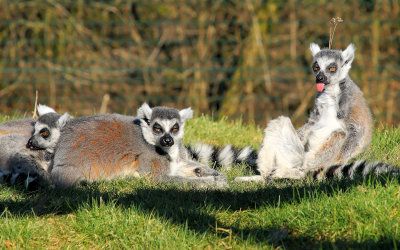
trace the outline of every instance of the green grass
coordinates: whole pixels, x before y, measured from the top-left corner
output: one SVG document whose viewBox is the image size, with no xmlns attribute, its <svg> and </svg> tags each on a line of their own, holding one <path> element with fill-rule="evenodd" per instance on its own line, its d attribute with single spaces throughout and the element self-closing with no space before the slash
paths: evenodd
<svg viewBox="0 0 400 250">
<path fill-rule="evenodd" d="M 158 248 L 178 249 L 191 248 L 197 249 L 212 248 L 223 249 L 227 248 L 242 249 L 283 247 L 296 249 L 303 248 L 397 248 L 400 243 L 400 187 L 398 179 L 371 179 L 363 181 L 338 181 L 324 182 L 300 181 L 276 181 L 268 185 L 252 184 L 233 184 L 226 190 L 191 190 L 188 186 L 160 185 L 144 179 L 131 179 L 95 183 L 63 191 L 46 189 L 28 193 L 20 187 L 0 186 L 0 247 L 7 248 Z M 258 147 L 262 139 L 262 129 L 225 120 L 213 121 L 206 117 L 200 117 L 189 122 L 186 131 L 188 143 L 203 141 L 217 145 L 231 143 L 239 146 L 250 145 Z M 381 160 L 400 165 L 400 129 L 391 129 L 376 130 L 371 148 L 362 157 L 371 160 Z M 243 170 L 239 168 L 228 173 L 230 177 L 242 174 Z"/>
</svg>

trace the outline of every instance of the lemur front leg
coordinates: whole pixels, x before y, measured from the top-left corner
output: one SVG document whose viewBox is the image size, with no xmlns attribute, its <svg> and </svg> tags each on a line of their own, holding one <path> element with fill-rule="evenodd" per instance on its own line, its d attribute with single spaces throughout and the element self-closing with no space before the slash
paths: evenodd
<svg viewBox="0 0 400 250">
<path fill-rule="evenodd" d="M 341 164 L 339 163 L 338 158 L 341 153 L 341 151 L 346 139 L 346 132 L 342 130 L 337 130 L 332 132 L 329 137 L 318 145 L 311 148 L 306 152 L 303 167 L 307 173 L 311 173 L 313 174 L 319 171 L 323 171 L 324 168 L 337 164 Z"/>
<path fill-rule="evenodd" d="M 269 122 L 267 127 L 264 132 L 264 137 L 263 142 L 258 154 L 257 167 L 261 175 L 240 177 L 235 178 L 235 181 L 240 182 L 261 182 L 271 178 L 280 178 L 299 179 L 305 176 L 302 167 L 304 155 L 304 148 L 300 139 L 289 118 L 281 116 Z"/>
<path fill-rule="evenodd" d="M 309 118 L 305 124 L 297 130 L 297 134 L 303 146 L 305 146 L 307 143 L 309 137 L 313 130 L 313 126 L 318 119 L 320 114 L 319 113 L 317 105 L 316 107 L 315 105 L 311 112 Z"/>
<path fill-rule="evenodd" d="M 308 122 L 305 124 L 297 130 L 297 133 L 299 138 L 303 145 L 306 145 L 307 143 L 307 139 L 312 131 L 312 124 L 309 122 Z"/>
<path fill-rule="evenodd" d="M 340 85 L 341 93 L 339 98 L 338 107 L 337 117 L 339 120 L 344 119 L 349 116 L 351 109 L 353 105 L 353 96 L 348 92 L 350 91 L 346 91 L 346 86 L 344 82 L 341 82 Z"/>
<path fill-rule="evenodd" d="M 364 149 L 359 145 L 364 135 L 363 126 L 358 124 L 354 122 L 345 122 L 346 124 L 347 136 L 341 151 L 342 151 L 337 160 L 340 162 L 345 163 Z M 340 120 L 347 120 L 347 121 L 351 120 L 351 112 L 354 107 L 353 103 L 354 99 L 352 95 L 345 91 L 345 86 L 342 82 L 340 86 L 342 93 L 339 99 L 339 110 L 336 117 Z"/>
<path fill-rule="evenodd" d="M 187 184 L 194 187 L 201 188 L 209 187 L 216 188 L 223 188 L 228 186 L 227 178 L 223 175 L 219 173 L 215 170 L 207 166 L 196 161 L 183 159 L 177 162 L 171 162 L 170 164 L 171 172 L 166 176 L 164 176 L 162 180 L 168 182 L 184 184 Z"/>
<path fill-rule="evenodd" d="M 348 135 L 341 149 L 341 152 L 337 160 L 341 162 L 346 163 L 347 162 L 360 153 L 364 150 L 362 141 L 364 137 L 364 133 L 365 133 L 362 126 L 358 126 L 357 124 L 351 124 L 347 125 Z"/>
</svg>

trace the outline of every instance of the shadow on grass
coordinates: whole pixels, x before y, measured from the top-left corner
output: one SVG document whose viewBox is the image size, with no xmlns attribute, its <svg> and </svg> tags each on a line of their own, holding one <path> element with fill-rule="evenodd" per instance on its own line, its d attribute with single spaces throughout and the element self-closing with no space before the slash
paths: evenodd
<svg viewBox="0 0 400 250">
<path fill-rule="evenodd" d="M 95 183 L 65 190 L 43 189 L 27 194 L 22 188 L 18 190 L 27 197 L 16 201 L 11 199 L 0 201 L 0 211 L 7 210 L 8 214 L 15 216 L 40 216 L 50 214 L 66 214 L 77 210 L 84 205 L 91 205 L 101 201 L 105 203 L 112 202 L 124 208 L 134 207 L 142 211 L 154 214 L 167 220 L 173 224 L 183 225 L 194 232 L 202 234 L 204 233 L 213 234 L 216 226 L 227 229 L 238 238 L 244 240 L 250 239 L 252 242 L 292 248 L 316 248 L 321 247 L 328 248 L 333 247 L 370 248 L 393 247 L 393 239 L 383 239 L 379 242 L 368 241 L 364 242 L 339 241 L 335 242 L 325 242 L 314 238 L 292 235 L 282 224 L 282 228 L 238 228 L 222 225 L 210 211 L 219 210 L 231 212 L 250 209 L 255 209 L 261 206 L 270 206 L 274 207 L 285 204 L 296 204 L 305 200 L 311 200 L 321 195 L 332 196 L 340 192 L 346 192 L 355 186 L 365 183 L 369 185 L 385 185 L 394 181 L 400 181 L 392 178 L 380 178 L 367 181 L 363 180 L 318 182 L 305 182 L 279 181 L 266 186 L 255 188 L 244 188 L 240 186 L 225 190 L 193 190 L 178 188 L 172 185 L 167 186 L 146 184 L 134 187 L 130 193 L 121 193 L 111 188 L 103 190 L 100 185 Z M 216 232 L 216 235 L 222 238 L 226 238 L 226 232 Z"/>
<path fill-rule="evenodd" d="M 267 228 L 243 229 L 231 228 L 232 232 L 240 236 L 243 240 L 250 238 L 255 242 L 263 244 L 268 244 L 274 248 L 281 247 L 291 249 L 396 249 L 400 245 L 400 241 L 388 238 L 382 238 L 378 241 L 368 240 L 358 242 L 350 240 L 341 240 L 333 241 L 321 240 L 310 237 L 291 235 L 287 229 L 283 228 Z"/>
</svg>

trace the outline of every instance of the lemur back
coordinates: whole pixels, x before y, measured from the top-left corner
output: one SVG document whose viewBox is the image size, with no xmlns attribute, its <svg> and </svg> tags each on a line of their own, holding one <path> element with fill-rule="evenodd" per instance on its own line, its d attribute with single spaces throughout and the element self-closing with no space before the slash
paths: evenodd
<svg viewBox="0 0 400 250">
<path fill-rule="evenodd" d="M 373 122 L 371 113 L 362 92 L 356 84 L 348 77 L 345 81 L 340 83 L 340 87 L 342 95 L 339 100 L 339 110 L 338 117 L 343 119 L 347 129 L 348 135 L 341 151 L 341 160 L 340 157 L 337 161 L 346 162 L 365 150 L 371 142 L 373 129 Z"/>
<path fill-rule="evenodd" d="M 62 130 L 62 135 L 55 151 L 53 167 L 51 171 L 52 180 L 59 185 L 64 186 L 68 186 L 80 180 L 86 180 L 91 181 L 101 179 L 111 179 L 120 176 L 136 176 L 151 175 L 157 178 L 168 172 L 168 159 L 157 154 L 151 146 L 140 139 L 142 135 L 139 127 L 133 124 L 133 120 L 128 118 L 124 120 L 122 116 L 107 115 L 109 116 L 103 116 L 76 118 L 66 125 Z"/>
</svg>

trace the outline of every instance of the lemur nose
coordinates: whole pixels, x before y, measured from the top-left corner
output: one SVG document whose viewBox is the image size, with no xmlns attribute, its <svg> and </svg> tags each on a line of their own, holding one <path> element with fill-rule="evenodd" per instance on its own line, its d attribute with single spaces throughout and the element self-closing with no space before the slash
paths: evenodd
<svg viewBox="0 0 400 250">
<path fill-rule="evenodd" d="M 319 73 L 316 77 L 317 82 L 324 82 L 325 80 L 325 76 L 324 75 L 320 73 L 320 75 Z"/>
<path fill-rule="evenodd" d="M 32 141 L 33 140 L 29 139 L 26 145 L 27 148 L 30 149 L 31 149 L 33 145 L 32 146 Z"/>
<path fill-rule="evenodd" d="M 173 145 L 174 143 L 174 141 L 172 137 L 168 135 L 166 137 L 165 135 L 162 139 L 161 137 L 161 145 L 164 147 L 169 147 Z"/>
</svg>

